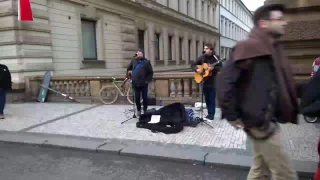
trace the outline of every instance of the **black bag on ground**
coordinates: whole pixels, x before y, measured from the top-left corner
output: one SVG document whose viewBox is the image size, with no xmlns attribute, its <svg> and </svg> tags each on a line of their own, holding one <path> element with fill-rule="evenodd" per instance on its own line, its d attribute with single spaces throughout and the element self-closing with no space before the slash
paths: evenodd
<svg viewBox="0 0 320 180">
<path fill-rule="evenodd" d="M 151 130 L 153 132 L 162 132 L 166 134 L 169 134 L 181 132 L 183 129 L 183 124 L 186 120 L 187 116 L 186 115 L 186 111 L 184 105 L 180 103 L 174 103 L 163 107 L 160 109 L 156 111 L 150 112 L 145 112 L 147 113 L 141 115 L 136 125 L 139 128 L 143 128 Z M 148 123 L 150 122 L 153 115 L 160 115 L 160 122 L 156 123 Z"/>
</svg>

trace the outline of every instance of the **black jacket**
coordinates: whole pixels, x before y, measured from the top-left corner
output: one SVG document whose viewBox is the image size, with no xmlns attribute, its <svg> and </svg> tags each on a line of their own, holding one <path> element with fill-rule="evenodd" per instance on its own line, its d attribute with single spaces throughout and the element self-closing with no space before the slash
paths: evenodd
<svg viewBox="0 0 320 180">
<path fill-rule="evenodd" d="M 191 66 L 192 70 L 196 72 L 197 68 L 197 65 L 202 65 L 204 63 L 208 63 L 212 64 L 216 62 L 217 61 L 216 58 L 213 56 L 211 56 L 201 55 L 195 62 L 191 64 Z M 212 76 L 207 77 L 204 82 L 204 87 L 213 88 L 215 87 L 215 82 L 216 76 L 218 72 L 221 68 L 222 67 L 222 63 L 220 63 L 216 65 L 212 71 Z M 220 58 L 218 55 L 214 55 L 218 58 L 217 59 L 221 59 Z"/>
<path fill-rule="evenodd" d="M 4 89 L 7 90 L 12 88 L 11 74 L 7 66 L 3 64 L 0 64 L 0 89 Z"/>
<path fill-rule="evenodd" d="M 132 85 L 135 86 L 143 86 L 148 83 L 152 81 L 153 75 L 153 69 L 151 64 L 150 61 L 145 58 L 143 58 L 140 60 L 133 58 L 127 68 L 127 72 L 130 71 L 132 71 L 131 80 L 132 78 Z M 139 62 L 143 63 L 142 64 L 138 66 Z M 138 69 L 135 69 L 136 68 Z"/>
<path fill-rule="evenodd" d="M 320 90 L 319 92 L 320 84 L 320 70 L 318 70 L 315 74 L 310 80 L 306 86 L 303 92 L 301 99 L 300 108 L 302 112 L 303 115 L 311 117 L 320 117 Z"/>
</svg>

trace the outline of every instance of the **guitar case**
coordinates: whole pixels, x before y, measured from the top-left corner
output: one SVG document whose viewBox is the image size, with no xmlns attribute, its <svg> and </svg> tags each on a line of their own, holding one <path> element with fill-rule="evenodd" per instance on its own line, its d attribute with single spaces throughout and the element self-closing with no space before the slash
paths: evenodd
<svg viewBox="0 0 320 180">
<path fill-rule="evenodd" d="M 147 112 L 139 117 L 139 122 L 137 122 L 136 127 L 139 128 L 143 128 L 148 129 L 155 133 L 160 132 L 167 134 L 172 134 L 181 132 L 183 130 L 184 122 L 186 122 L 187 118 L 188 118 L 184 105 L 181 103 L 174 103 L 163 107 L 158 110 L 149 112 Z M 160 115 L 160 121 L 157 123 L 148 123 L 150 122 L 153 115 Z"/>
</svg>

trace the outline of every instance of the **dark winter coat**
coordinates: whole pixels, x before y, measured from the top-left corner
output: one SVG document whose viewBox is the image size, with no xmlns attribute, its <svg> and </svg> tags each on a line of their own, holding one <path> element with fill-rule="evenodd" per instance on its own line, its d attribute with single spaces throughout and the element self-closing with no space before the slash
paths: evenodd
<svg viewBox="0 0 320 180">
<path fill-rule="evenodd" d="M 222 117 L 229 121 L 233 121 L 238 119 L 242 120 L 246 128 L 261 127 L 267 124 L 271 121 L 277 121 L 281 123 L 286 123 L 290 122 L 295 124 L 297 123 L 298 107 L 295 85 L 291 71 L 291 67 L 282 52 L 283 50 L 280 44 L 272 38 L 268 33 L 261 29 L 254 28 L 249 35 L 249 38 L 236 44 L 231 54 L 231 59 L 226 62 L 220 72 L 217 78 L 217 93 L 222 112 Z"/>
<path fill-rule="evenodd" d="M 133 58 L 127 68 L 127 72 L 130 71 L 132 71 L 131 77 L 132 81 L 132 85 L 136 87 L 140 87 L 145 85 L 152 81 L 153 77 L 153 69 L 151 64 L 150 61 L 145 58 L 140 59 Z"/>
</svg>

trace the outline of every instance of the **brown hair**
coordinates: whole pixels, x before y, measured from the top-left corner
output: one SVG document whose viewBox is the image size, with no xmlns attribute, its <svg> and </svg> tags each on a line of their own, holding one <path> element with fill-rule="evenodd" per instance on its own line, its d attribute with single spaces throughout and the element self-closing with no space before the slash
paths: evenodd
<svg viewBox="0 0 320 180">
<path fill-rule="evenodd" d="M 209 44 L 205 44 L 205 46 L 206 46 L 211 50 L 215 49 L 214 48 L 213 45 L 208 43 Z"/>
<path fill-rule="evenodd" d="M 270 18 L 270 12 L 273 11 L 280 11 L 284 12 L 285 11 L 285 7 L 284 4 L 269 4 L 260 7 L 256 10 L 253 16 L 253 22 L 255 26 L 257 26 L 260 19 L 261 20 L 269 20 Z"/>
</svg>

